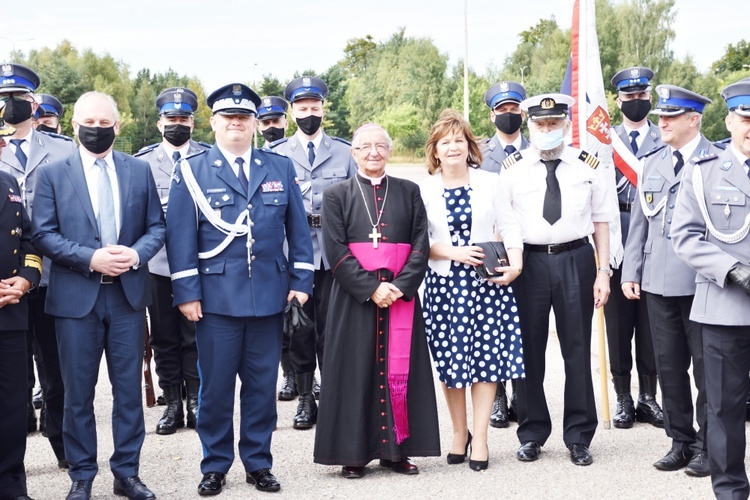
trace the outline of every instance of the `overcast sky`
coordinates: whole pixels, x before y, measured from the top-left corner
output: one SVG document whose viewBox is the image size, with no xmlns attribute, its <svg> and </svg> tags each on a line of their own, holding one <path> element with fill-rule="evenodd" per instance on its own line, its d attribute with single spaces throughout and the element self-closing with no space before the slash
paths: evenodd
<svg viewBox="0 0 750 500">
<path fill-rule="evenodd" d="M 372 35 L 376 41 L 385 40 L 403 25 L 408 36 L 431 38 L 440 51 L 449 55 L 452 64 L 464 55 L 464 0 L 379 0 L 366 2 L 335 0 L 268 0 L 264 2 L 253 0 L 180 0 L 98 0 L 38 0 L 32 3 L 13 3 L 3 9 L 0 21 L 0 58 L 7 59 L 13 47 L 25 51 L 55 46 L 66 38 L 79 50 L 91 48 L 98 54 L 106 53 L 128 64 L 132 74 L 144 67 L 158 73 L 171 67 L 179 73 L 198 77 L 208 91 L 230 82 L 259 80 L 269 72 L 285 83 L 296 72 L 309 68 L 322 72 L 341 58 L 347 39 Z M 469 65 L 481 74 L 491 65 L 500 67 L 519 42 L 518 33 L 553 15 L 563 29 L 571 26 L 573 0 L 469 0 Z M 675 38 L 672 47 L 678 58 L 690 54 L 701 71 L 724 54 L 727 45 L 748 38 L 746 24 L 741 19 L 748 13 L 746 0 L 676 0 Z"/>
</svg>

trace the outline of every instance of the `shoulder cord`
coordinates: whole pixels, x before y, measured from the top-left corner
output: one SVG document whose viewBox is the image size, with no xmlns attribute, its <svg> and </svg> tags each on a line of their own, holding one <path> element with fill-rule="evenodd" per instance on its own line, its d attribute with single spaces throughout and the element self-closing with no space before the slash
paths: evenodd
<svg viewBox="0 0 750 500">
<path fill-rule="evenodd" d="M 702 174 L 699 167 L 696 164 L 693 174 L 693 178 L 695 197 L 709 233 L 718 240 L 724 243 L 731 244 L 735 244 L 743 240 L 750 230 L 750 213 L 746 216 L 744 224 L 739 230 L 732 234 L 728 234 L 718 231 L 711 221 L 708 212 L 704 194 L 704 187 Z"/>
</svg>

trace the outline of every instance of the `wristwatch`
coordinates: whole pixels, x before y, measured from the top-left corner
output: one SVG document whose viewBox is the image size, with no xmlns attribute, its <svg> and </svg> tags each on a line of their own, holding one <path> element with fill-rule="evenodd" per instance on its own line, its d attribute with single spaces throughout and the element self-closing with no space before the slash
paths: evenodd
<svg viewBox="0 0 750 500">
<path fill-rule="evenodd" d="M 607 274 L 607 276 L 611 277 L 613 276 L 613 272 L 611 268 L 606 268 L 600 267 L 596 269 L 598 272 L 602 272 L 606 274 Z"/>
</svg>

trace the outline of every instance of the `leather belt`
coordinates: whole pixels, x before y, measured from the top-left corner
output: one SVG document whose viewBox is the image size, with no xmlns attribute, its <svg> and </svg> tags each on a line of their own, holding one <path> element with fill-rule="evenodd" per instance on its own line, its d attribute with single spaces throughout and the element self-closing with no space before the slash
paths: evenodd
<svg viewBox="0 0 750 500">
<path fill-rule="evenodd" d="M 314 228 L 318 228 L 322 227 L 322 215 L 320 214 L 315 214 L 309 213 L 311 214 L 307 214 L 307 219 L 309 227 Z"/>
<path fill-rule="evenodd" d="M 621 212 L 629 212 L 631 211 L 632 203 L 621 203 L 620 201 L 619 206 L 620 213 Z"/>
<path fill-rule="evenodd" d="M 101 276 L 100 274 L 100 284 L 104 284 L 107 285 L 119 282 L 121 277 L 117 276 L 113 276 L 107 275 L 102 274 Z"/>
<path fill-rule="evenodd" d="M 524 244 L 524 249 L 528 249 L 529 251 L 540 252 L 544 252 L 550 254 L 555 254 L 575 249 L 588 244 L 588 238 L 582 238 L 570 242 L 558 244 L 542 245 L 528 244 Z"/>
</svg>

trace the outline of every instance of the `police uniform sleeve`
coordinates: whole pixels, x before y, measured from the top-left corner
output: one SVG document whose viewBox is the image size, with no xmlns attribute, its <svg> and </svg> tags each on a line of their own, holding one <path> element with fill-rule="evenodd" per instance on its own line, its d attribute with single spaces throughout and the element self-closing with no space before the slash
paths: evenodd
<svg viewBox="0 0 750 500">
<path fill-rule="evenodd" d="M 308 294 L 312 293 L 314 271 L 312 243 L 301 191 L 298 187 L 294 165 L 288 158 L 282 158 L 287 167 L 287 185 L 290 186 L 289 201 L 287 208 L 285 223 L 286 235 L 288 246 L 288 255 L 290 274 L 290 290 L 300 291 Z"/>
<path fill-rule="evenodd" d="M 621 283 L 631 282 L 640 284 L 642 278 L 643 256 L 644 249 L 648 238 L 648 226 L 649 222 L 644 213 L 640 201 L 640 195 L 637 193 L 631 208 L 631 215 L 628 236 L 624 249 L 624 256 L 622 264 L 622 276 Z M 639 187 L 642 180 L 642 175 L 639 179 Z M 641 172 L 646 167 L 642 165 Z"/>
<path fill-rule="evenodd" d="M 202 300 L 202 292 L 198 268 L 199 264 L 198 231 L 197 209 L 181 173 L 182 167 L 191 168 L 187 160 L 183 160 L 175 171 L 170 188 L 166 218 L 166 245 L 168 262 L 171 275 L 173 294 L 173 305 L 177 305 L 197 300 Z"/>
<path fill-rule="evenodd" d="M 696 193 L 693 178 L 695 171 L 700 175 L 701 166 L 690 162 L 686 166 L 677 200 L 670 232 L 676 255 L 698 273 L 706 277 L 721 287 L 725 286 L 728 272 L 737 263 L 738 259 L 726 253 L 716 245 L 706 239 L 706 223 L 699 207 L 697 199 L 698 195 L 705 199 L 705 192 Z"/>
</svg>

